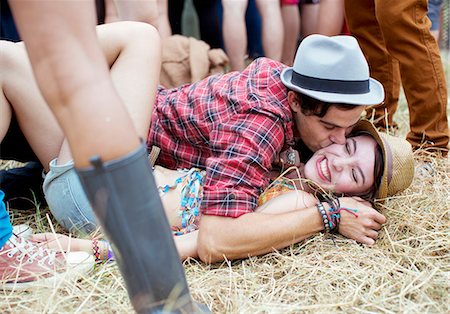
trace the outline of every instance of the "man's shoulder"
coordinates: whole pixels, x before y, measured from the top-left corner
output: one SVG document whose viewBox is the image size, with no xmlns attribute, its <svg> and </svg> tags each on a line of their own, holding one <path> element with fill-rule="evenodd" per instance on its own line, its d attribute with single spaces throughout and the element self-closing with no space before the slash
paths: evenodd
<svg viewBox="0 0 450 314">
<path fill-rule="evenodd" d="M 260 76 L 265 74 L 273 77 L 278 78 L 281 73 L 281 71 L 287 66 L 282 63 L 278 61 L 276 61 L 266 57 L 261 57 L 254 60 L 254 61 L 250 63 L 245 72 L 252 73 Z"/>
</svg>

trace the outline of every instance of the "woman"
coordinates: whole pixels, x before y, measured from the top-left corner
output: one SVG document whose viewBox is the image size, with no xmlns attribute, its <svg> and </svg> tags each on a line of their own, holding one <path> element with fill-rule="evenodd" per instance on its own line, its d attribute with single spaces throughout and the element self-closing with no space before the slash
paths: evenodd
<svg viewBox="0 0 450 314">
<path fill-rule="evenodd" d="M 298 168 L 292 167 L 285 171 L 286 175 L 280 176 L 273 172 L 273 182 L 260 196 L 257 211 L 269 214 L 279 214 L 285 212 L 304 209 L 315 205 L 320 200 L 327 200 L 333 205 L 333 195 L 359 196 L 367 200 L 389 196 L 402 191 L 410 185 L 414 172 L 412 152 L 408 143 L 402 139 L 379 133 L 369 121 L 361 120 L 355 128 L 354 134 L 348 138 L 345 145 L 333 144 L 316 152 L 307 163 Z M 172 226 L 179 255 L 182 260 L 191 257 L 198 257 L 196 244 L 201 218 L 198 210 L 201 199 L 204 172 L 194 168 L 189 170 L 177 171 L 155 166 L 154 174 L 169 221 Z M 46 243 L 51 249 L 80 250 L 94 254 L 97 260 L 108 260 L 114 257 L 108 241 L 102 240 L 75 239 L 59 234 L 55 236 L 50 233 L 33 235 L 33 240 Z M 339 227 L 339 210 L 346 210 L 358 216 L 358 213 L 348 208 L 337 208 L 325 212 L 323 219 L 325 232 L 337 232 Z M 319 213 L 324 214 L 319 207 Z"/>
</svg>

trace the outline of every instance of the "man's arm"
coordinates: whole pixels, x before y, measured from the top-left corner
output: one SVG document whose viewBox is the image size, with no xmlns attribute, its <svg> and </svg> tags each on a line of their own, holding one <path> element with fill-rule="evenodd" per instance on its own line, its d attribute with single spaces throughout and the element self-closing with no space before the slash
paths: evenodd
<svg viewBox="0 0 450 314">
<path fill-rule="evenodd" d="M 304 209 L 300 206 L 295 210 L 278 214 L 269 214 L 262 212 L 249 213 L 236 218 L 206 215 L 202 216 L 201 225 L 198 240 L 198 253 L 201 260 L 208 263 L 222 261 L 225 257 L 231 260 L 269 253 L 275 249 L 281 249 L 307 238 L 325 228 L 315 205 Z M 372 208 L 363 203 L 351 198 L 340 198 L 342 207 L 357 209 L 358 218 L 344 211 L 343 210 L 339 232 L 349 238 L 368 245 L 373 245 L 378 235 L 378 230 L 385 221 L 385 217 Z M 285 206 L 281 201 L 277 206 Z M 324 204 L 327 209 L 329 204 Z"/>
</svg>

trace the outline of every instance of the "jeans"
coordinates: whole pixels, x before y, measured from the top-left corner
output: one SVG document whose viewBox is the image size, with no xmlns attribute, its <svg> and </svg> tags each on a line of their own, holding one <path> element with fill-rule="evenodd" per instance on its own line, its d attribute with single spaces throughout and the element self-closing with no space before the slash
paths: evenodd
<svg viewBox="0 0 450 314">
<path fill-rule="evenodd" d="M 92 208 L 81 185 L 78 175 L 76 174 L 73 161 L 70 161 L 63 165 L 57 165 L 55 159 L 50 162 L 50 169 L 44 180 L 43 188 L 46 199 L 50 210 L 57 221 L 62 227 L 69 231 L 84 234 L 89 234 L 96 230 L 98 224 Z"/>
</svg>

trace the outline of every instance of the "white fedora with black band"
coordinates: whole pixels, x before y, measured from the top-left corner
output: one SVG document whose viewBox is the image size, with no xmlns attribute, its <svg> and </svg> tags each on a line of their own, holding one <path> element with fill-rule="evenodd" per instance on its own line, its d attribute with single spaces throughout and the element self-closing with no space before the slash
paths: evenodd
<svg viewBox="0 0 450 314">
<path fill-rule="evenodd" d="M 376 105 L 382 103 L 384 99 L 384 90 L 381 83 L 369 77 L 369 67 L 356 39 L 351 36 L 335 36 L 331 37 L 315 34 L 307 37 L 302 41 L 297 51 L 293 67 L 285 68 L 281 74 L 281 79 L 284 85 L 288 88 L 319 100 L 330 103 L 341 103 L 359 105 Z"/>
</svg>

